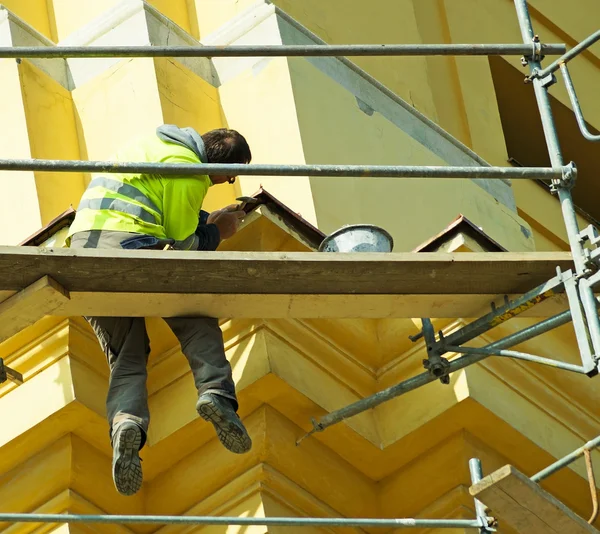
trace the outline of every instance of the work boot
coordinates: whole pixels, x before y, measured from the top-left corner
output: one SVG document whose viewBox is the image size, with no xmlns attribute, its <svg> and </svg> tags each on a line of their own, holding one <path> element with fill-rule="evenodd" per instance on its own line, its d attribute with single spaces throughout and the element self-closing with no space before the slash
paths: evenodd
<svg viewBox="0 0 600 534">
<path fill-rule="evenodd" d="M 125 420 L 118 423 L 113 430 L 112 442 L 113 448 L 113 478 L 116 489 L 123 495 L 130 496 L 136 493 L 141 488 L 143 479 L 141 463 L 139 456 L 139 451 L 142 439 L 142 428 L 132 421 Z"/>
<path fill-rule="evenodd" d="M 251 448 L 252 442 L 243 424 L 234 409 L 231 403 L 227 398 L 217 394 L 209 393 L 204 393 L 199 397 L 196 408 L 200 416 L 214 425 L 218 438 L 225 447 L 232 452 L 239 454 L 248 452 Z"/>
</svg>

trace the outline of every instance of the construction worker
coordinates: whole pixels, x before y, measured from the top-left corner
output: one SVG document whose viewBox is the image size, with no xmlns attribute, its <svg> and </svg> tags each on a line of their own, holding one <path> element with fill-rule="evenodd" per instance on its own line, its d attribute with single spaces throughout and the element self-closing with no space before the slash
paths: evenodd
<svg viewBox="0 0 600 534">
<path fill-rule="evenodd" d="M 83 195 L 67 237 L 67 246 L 78 248 L 164 249 L 168 245 L 177 250 L 215 250 L 221 241 L 233 235 L 245 213 L 232 205 L 209 214 L 201 209 L 208 188 L 215 184 L 234 183 L 235 176 L 182 176 L 147 174 L 112 174 L 94 178 Z M 146 384 L 147 374 L 146 366 L 150 348 L 144 317 L 85 317 L 93 329 L 108 360 L 110 373 L 107 401 L 107 414 L 113 451 L 113 480 L 118 491 L 125 495 L 134 495 L 142 486 L 142 472 L 139 451 L 145 444 L 149 422 L 149 413 Z M 197 410 L 200 416 L 214 425 L 218 438 L 225 447 L 235 453 L 245 453 L 251 449 L 251 439 L 237 414 L 238 404 L 230 365 L 225 355 L 222 334 L 216 318 L 202 317 L 184 318 L 164 318 L 180 342 L 182 351 L 188 360 L 198 392 Z M 201 135 L 191 128 L 163 125 L 150 135 L 134 143 L 115 155 L 118 161 L 165 163 L 250 163 L 251 151 L 244 137 L 234 130 L 220 129 Z"/>
</svg>

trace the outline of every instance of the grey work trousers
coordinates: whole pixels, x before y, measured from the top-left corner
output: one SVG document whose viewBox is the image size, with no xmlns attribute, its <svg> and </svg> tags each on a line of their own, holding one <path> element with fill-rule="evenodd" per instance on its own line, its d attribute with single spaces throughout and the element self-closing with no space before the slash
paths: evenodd
<svg viewBox="0 0 600 534">
<path fill-rule="evenodd" d="M 142 447 L 145 442 L 150 419 L 146 384 L 147 378 L 147 364 L 150 348 L 144 317 L 84 317 L 93 329 L 107 358 L 110 370 L 109 388 L 106 405 L 111 435 L 113 426 L 124 419 L 133 420 L 143 429 Z M 222 333 L 215 317 L 171 317 L 164 319 L 180 342 L 182 351 L 188 360 L 199 395 L 210 391 L 230 399 L 235 411 L 238 407 L 230 363 L 225 356 Z M 71 248 L 120 248 L 120 242 L 133 235 L 125 232 L 94 231 L 76 233 L 71 240 Z"/>
</svg>

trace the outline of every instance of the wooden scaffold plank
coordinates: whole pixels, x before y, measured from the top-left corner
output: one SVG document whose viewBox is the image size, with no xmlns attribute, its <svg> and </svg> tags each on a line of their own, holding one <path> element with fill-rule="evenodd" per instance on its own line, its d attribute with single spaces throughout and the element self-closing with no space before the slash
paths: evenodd
<svg viewBox="0 0 600 534">
<path fill-rule="evenodd" d="M 64 288 L 49 276 L 44 276 L 0 303 L 0 343 L 23 329 L 55 311 L 59 307 L 69 300 L 69 294 Z"/>
<path fill-rule="evenodd" d="M 46 274 L 68 289 L 71 298 L 53 312 L 62 315 L 113 315 L 117 312 L 133 316 L 211 315 L 221 317 L 254 317 L 267 318 L 300 317 L 375 318 L 398 317 L 474 317 L 503 295 L 519 295 L 552 278 L 559 266 L 563 271 L 573 267 L 570 253 L 447 253 L 337 254 L 327 253 L 134 251 L 87 249 L 55 249 L 28 247 L 0 247 L 0 299 L 20 290 Z M 540 317 L 556 314 L 566 308 L 566 297 L 558 295 L 528 313 Z"/>
<path fill-rule="evenodd" d="M 498 519 L 501 525 L 506 524 L 517 531 L 532 534 L 600 534 L 600 532 L 525 475 L 510 465 L 506 465 L 470 487 L 470 494 L 480 500 L 491 510 L 490 514 Z"/>
</svg>

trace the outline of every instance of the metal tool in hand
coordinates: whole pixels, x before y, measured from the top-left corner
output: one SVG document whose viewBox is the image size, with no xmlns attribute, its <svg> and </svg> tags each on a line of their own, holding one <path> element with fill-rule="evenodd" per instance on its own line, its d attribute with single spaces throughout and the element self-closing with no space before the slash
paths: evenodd
<svg viewBox="0 0 600 534">
<path fill-rule="evenodd" d="M 237 206 L 237 210 L 241 210 L 247 213 L 261 201 L 253 197 L 242 196 L 235 199 L 242 203 Z"/>
</svg>

